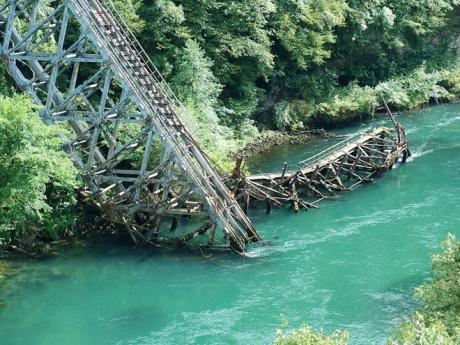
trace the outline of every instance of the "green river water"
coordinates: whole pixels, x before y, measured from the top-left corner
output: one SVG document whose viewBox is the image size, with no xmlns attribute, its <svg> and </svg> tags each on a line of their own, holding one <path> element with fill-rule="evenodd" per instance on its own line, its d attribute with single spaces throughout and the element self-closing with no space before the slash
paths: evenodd
<svg viewBox="0 0 460 345">
<path fill-rule="evenodd" d="M 271 244 L 254 250 L 250 259 L 229 255 L 213 255 L 207 258 L 191 254 L 147 252 L 105 241 L 65 250 L 58 258 L 15 263 L 24 270 L 0 287 L 0 299 L 6 300 L 6 305 L 0 308 L 0 345 L 14 345 L 183 344 L 271 344 L 276 328 L 281 327 L 281 313 L 289 322 L 289 327 L 298 327 L 304 322 L 329 332 L 335 329 L 348 329 L 351 334 L 351 345 L 383 344 L 401 317 L 411 311 L 415 304 L 411 297 L 413 288 L 430 277 L 429 254 L 439 250 L 439 243 L 450 232 L 460 236 L 460 104 L 434 107 L 421 112 L 399 115 L 398 119 L 406 126 L 414 155 L 406 165 L 399 166 L 374 184 L 362 186 L 351 193 L 341 195 L 337 200 L 324 202 L 321 209 L 294 214 L 287 210 L 277 210 L 269 217 L 261 210 L 251 210 L 251 216 L 259 231 Z M 254 171 L 280 170 L 283 161 L 299 161 L 328 143 L 319 141 L 313 144 L 282 147 L 258 157 L 251 165 Z M 350 133 L 365 129 L 368 124 L 340 131 Z M 387 123 L 383 118 L 371 125 Z"/>
</svg>

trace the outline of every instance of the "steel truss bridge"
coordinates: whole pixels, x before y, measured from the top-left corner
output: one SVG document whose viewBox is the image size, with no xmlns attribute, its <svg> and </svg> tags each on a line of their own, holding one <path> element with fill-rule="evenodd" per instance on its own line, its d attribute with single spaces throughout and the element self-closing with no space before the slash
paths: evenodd
<svg viewBox="0 0 460 345">
<path fill-rule="evenodd" d="M 193 125 L 188 125 L 180 105 L 156 68 L 110 1 L 90 0 L 62 0 L 53 2 L 53 8 L 47 8 L 48 1 L 42 0 L 0 0 L 1 52 L 8 71 L 19 88 L 31 95 L 39 106 L 42 119 L 50 124 L 60 124 L 68 128 L 65 147 L 84 177 L 88 194 L 112 221 L 125 225 L 134 241 L 146 243 L 178 243 L 211 247 L 230 247 L 239 252 L 244 252 L 248 243 L 260 241 L 260 237 L 211 164 L 192 136 Z"/>
</svg>

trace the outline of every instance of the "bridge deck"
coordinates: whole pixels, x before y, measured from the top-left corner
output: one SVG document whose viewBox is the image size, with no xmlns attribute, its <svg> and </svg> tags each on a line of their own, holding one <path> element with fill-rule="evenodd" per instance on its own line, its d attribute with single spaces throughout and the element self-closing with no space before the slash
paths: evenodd
<svg viewBox="0 0 460 345">
<path fill-rule="evenodd" d="M 313 163 L 306 166 L 301 169 L 303 174 L 308 174 L 314 171 L 317 166 L 324 167 L 340 158 L 349 153 L 354 151 L 357 146 L 364 144 L 368 141 L 379 135 L 384 134 L 390 130 L 384 127 L 380 127 L 373 130 L 369 133 L 365 134 L 358 139 L 350 143 L 348 143 L 344 146 L 336 151 L 325 157 L 321 158 Z M 292 171 L 287 171 L 283 176 L 283 172 L 260 174 L 255 174 L 247 177 L 248 180 L 253 181 L 259 181 L 268 180 L 266 181 L 277 180 L 282 177 L 288 179 L 294 175 L 299 173 L 297 169 Z M 323 156 L 325 152 L 330 152 L 330 147 L 326 150 L 319 154 Z"/>
<path fill-rule="evenodd" d="M 246 213 L 251 205 L 265 204 L 269 213 L 273 206 L 281 206 L 289 202 L 294 210 L 316 208 L 318 203 L 322 200 L 331 198 L 338 192 L 350 191 L 361 184 L 371 182 L 382 175 L 393 167 L 401 156 L 404 163 L 410 152 L 409 152 L 404 130 L 398 123 L 396 129 L 397 137 L 394 135 L 395 131 L 389 128 L 382 127 L 374 129 L 357 137 L 352 137 L 337 144 L 301 163 L 301 169 L 288 171 L 286 162 L 282 172 L 261 174 L 246 176 L 238 173 L 233 177 L 232 188 Z"/>
</svg>

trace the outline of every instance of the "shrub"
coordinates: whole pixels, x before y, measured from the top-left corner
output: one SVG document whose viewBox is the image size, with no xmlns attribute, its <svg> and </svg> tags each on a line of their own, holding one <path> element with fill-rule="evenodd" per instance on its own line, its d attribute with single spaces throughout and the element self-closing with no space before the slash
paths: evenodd
<svg viewBox="0 0 460 345">
<path fill-rule="evenodd" d="M 284 102 L 277 103 L 274 108 L 274 124 L 276 128 L 277 129 L 283 131 L 290 127 L 293 123 L 294 121 L 292 116 L 290 103 L 287 101 L 282 101 Z"/>
<path fill-rule="evenodd" d="M 62 231 L 74 223 L 75 219 L 72 207 L 75 203 L 75 189 L 78 185 L 77 174 L 76 170 L 68 156 L 62 149 L 62 140 L 58 136 L 59 127 L 45 125 L 38 116 L 37 108 L 28 97 L 15 94 L 12 98 L 0 96 L 0 246 L 5 246 L 14 241 L 21 243 L 32 240 L 37 236 L 57 238 Z"/>
<path fill-rule="evenodd" d="M 452 101 L 460 97 L 460 67 L 437 72 L 427 72 L 426 68 L 422 66 L 410 74 L 378 84 L 375 88 L 352 85 L 335 93 L 331 98 L 316 105 L 314 110 L 309 116 L 305 116 L 302 120 L 308 126 L 332 127 L 343 125 L 365 119 L 373 115 L 378 108 L 383 108 L 382 99 L 386 100 L 392 110 L 407 110 L 419 108 L 431 102 Z M 293 115 L 292 106 L 286 102 L 281 102 L 277 114 L 278 124 L 291 126 L 298 119 Z"/>
<path fill-rule="evenodd" d="M 313 123 L 318 126 L 330 126 L 347 124 L 358 120 L 367 118 L 374 114 L 375 110 L 378 106 L 378 102 L 375 90 L 369 87 L 361 87 L 354 85 L 337 94 L 327 102 L 320 103 L 316 108 L 312 119 Z"/>
<path fill-rule="evenodd" d="M 432 256 L 432 267 L 434 275 L 434 280 L 419 287 L 415 291 L 415 297 L 424 303 L 421 309 L 411 318 L 406 320 L 396 329 L 395 336 L 389 341 L 389 345 L 430 345 L 434 344 L 451 345 L 460 344 L 460 242 L 457 241 L 454 236 L 449 234 L 447 240 L 442 243 L 443 252 Z"/>
<path fill-rule="evenodd" d="M 409 75 L 391 80 L 380 84 L 376 88 L 376 92 L 380 98 L 385 98 L 390 107 L 396 110 L 404 110 L 420 108 L 432 101 L 438 102 L 449 98 L 450 94 L 440 83 L 443 79 L 444 72 L 436 72 L 428 73 L 423 66 Z"/>
<path fill-rule="evenodd" d="M 415 297 L 424 302 L 423 311 L 429 315 L 438 318 L 444 323 L 451 334 L 457 334 L 460 338 L 460 244 L 453 235 L 449 234 L 448 238 L 442 244 L 444 251 L 440 254 L 433 255 L 432 260 L 432 268 L 434 275 L 433 281 L 418 287 L 415 292 Z"/>
<path fill-rule="evenodd" d="M 452 99 L 454 99 L 460 97 L 460 67 L 456 67 L 456 68 L 449 70 L 448 70 L 444 73 L 444 77 L 440 84 L 452 95 Z"/>
<path fill-rule="evenodd" d="M 324 334 L 321 332 L 315 332 L 310 326 L 304 325 L 297 330 L 292 331 L 284 333 L 280 330 L 277 331 L 277 334 L 273 344 L 276 345 L 347 345 L 349 336 L 347 331 L 336 331 L 330 335 Z"/>
<path fill-rule="evenodd" d="M 437 345 L 435 344 L 444 345 L 454 345 L 458 344 L 448 333 L 444 324 L 438 320 L 428 320 L 428 317 L 419 313 L 417 313 L 412 319 L 408 319 L 398 327 L 393 338 L 388 341 L 388 345 Z"/>
</svg>

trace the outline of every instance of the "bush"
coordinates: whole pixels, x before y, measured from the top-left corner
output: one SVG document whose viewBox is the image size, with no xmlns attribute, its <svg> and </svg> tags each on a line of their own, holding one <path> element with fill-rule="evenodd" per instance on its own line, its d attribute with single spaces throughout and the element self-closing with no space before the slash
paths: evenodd
<svg viewBox="0 0 460 345">
<path fill-rule="evenodd" d="M 434 280 L 415 289 L 415 297 L 424 302 L 423 312 L 432 317 L 439 318 L 446 326 L 450 334 L 457 334 L 460 340 L 460 244 L 453 235 L 449 235 L 442 245 L 444 251 L 440 254 L 433 255 L 432 260 L 432 268 L 434 275 Z"/>
<path fill-rule="evenodd" d="M 369 87 L 361 87 L 354 85 L 337 94 L 327 102 L 320 103 L 315 109 L 312 121 L 314 125 L 327 127 L 346 124 L 367 118 L 373 115 L 379 103 L 374 89 Z"/>
<path fill-rule="evenodd" d="M 72 207 L 75 203 L 75 189 L 78 185 L 77 178 L 77 172 L 68 156 L 62 149 L 62 140 L 58 136 L 59 127 L 45 125 L 39 118 L 36 105 L 28 97 L 15 94 L 12 98 L 0 96 L 0 246 L 6 246 L 14 242 L 19 244 L 31 241 L 36 237 L 46 237 L 57 238 L 61 232 L 76 222 Z"/>
<path fill-rule="evenodd" d="M 303 325 L 297 330 L 284 333 L 280 330 L 277 331 L 277 334 L 273 344 L 276 345 L 347 345 L 349 336 L 347 331 L 336 331 L 330 335 L 325 334 L 318 332 L 313 331 L 311 327 L 306 325 Z"/>
<path fill-rule="evenodd" d="M 417 313 L 413 318 L 406 321 L 395 331 L 395 336 L 388 341 L 388 345 L 433 345 L 437 344 L 442 345 L 454 345 L 459 344 L 449 334 L 444 324 L 438 320 L 429 320 L 427 316 Z"/>
<path fill-rule="evenodd" d="M 460 67 L 458 67 L 451 70 L 449 70 L 444 73 L 444 77 L 440 84 L 452 95 L 452 99 L 456 99 L 456 98 L 460 97 Z"/>
<path fill-rule="evenodd" d="M 449 345 L 460 344 L 460 242 L 457 241 L 454 236 L 449 234 L 448 239 L 442 243 L 443 252 L 432 256 L 432 267 L 434 275 L 434 280 L 419 287 L 415 291 L 415 297 L 424 303 L 420 311 L 413 317 L 402 323 L 396 330 L 394 338 L 389 340 L 389 345 L 429 345 L 436 344 Z"/>
<path fill-rule="evenodd" d="M 336 92 L 331 98 L 316 105 L 313 111 L 303 111 L 303 118 L 294 112 L 292 103 L 280 102 L 276 108 L 275 122 L 278 129 L 291 128 L 296 121 L 303 121 L 305 126 L 324 127 L 332 127 L 344 125 L 365 119 L 373 116 L 377 109 L 383 108 L 382 98 L 386 100 L 392 110 L 409 110 L 419 108 L 431 102 L 452 101 L 460 97 L 460 67 L 436 72 L 427 72 L 426 68 L 422 66 L 411 74 L 390 80 L 379 84 L 374 88 L 354 85 Z"/>
<path fill-rule="evenodd" d="M 388 345 L 455 345 L 460 344 L 460 243 L 453 235 L 449 234 L 446 241 L 442 244 L 443 252 L 432 256 L 432 265 L 434 280 L 417 288 L 414 296 L 425 303 L 422 308 L 411 317 L 406 319 L 395 329 L 394 336 L 388 340 Z M 346 345 L 348 341 L 348 332 L 337 331 L 330 335 L 314 332 L 310 326 L 303 325 L 300 329 L 285 333 L 278 329 L 274 345 Z"/>
<path fill-rule="evenodd" d="M 403 77 L 394 79 L 380 84 L 375 88 L 380 98 L 385 98 L 390 107 L 396 110 L 406 110 L 419 108 L 427 104 L 431 101 L 439 102 L 450 98 L 449 92 L 440 85 L 446 72 L 436 72 L 428 73 L 424 67 L 421 67 L 413 72 L 413 73 Z"/>
</svg>

